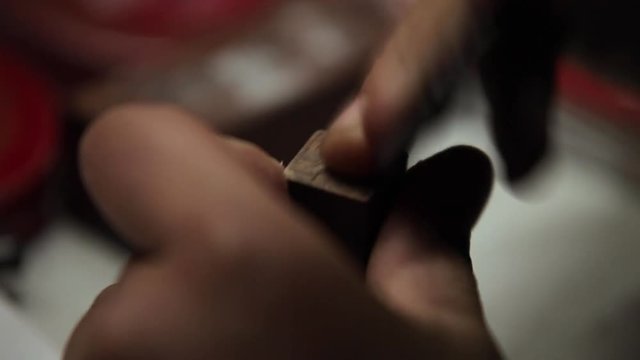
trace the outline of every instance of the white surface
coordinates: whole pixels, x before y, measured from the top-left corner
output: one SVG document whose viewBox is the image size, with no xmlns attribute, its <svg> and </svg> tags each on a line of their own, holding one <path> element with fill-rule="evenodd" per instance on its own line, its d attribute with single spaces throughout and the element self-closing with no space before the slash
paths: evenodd
<svg viewBox="0 0 640 360">
<path fill-rule="evenodd" d="M 125 252 L 105 242 L 102 237 L 71 221 L 61 220 L 54 224 L 31 250 L 23 271 L 17 279 L 18 289 L 22 294 L 19 310 L 29 318 L 54 345 L 57 351 L 61 352 L 70 333 L 82 315 L 88 308 L 97 294 L 105 287 L 113 282 L 125 260 Z M 3 325 L 0 321 L 0 329 L 4 330 Z M 0 359 L 4 359 L 0 351 Z"/>
<path fill-rule="evenodd" d="M 561 147 L 549 167 L 536 184 L 536 190 L 515 196 L 501 183 L 497 184 L 485 214 L 474 232 L 472 255 L 489 323 L 506 354 L 510 359 L 640 359 L 640 251 L 640 191 L 627 185 L 615 174 L 584 160 Z M 124 259 L 123 254 L 96 240 L 96 236 L 69 222 L 61 222 L 54 226 L 33 253 L 21 283 L 25 294 L 24 313 L 61 349 L 69 332 L 98 291 L 112 281 Z M 473 144 L 493 154 L 482 117 L 483 107 L 475 96 L 461 102 L 447 123 L 422 134 L 413 154 L 413 159 L 424 157 L 453 144 Z M 0 331 L 6 332 L 4 324 L 0 321 Z"/>
<path fill-rule="evenodd" d="M 10 360 L 52 360 L 57 359 L 61 356 L 50 343 L 49 340 L 42 336 L 39 331 L 26 322 L 22 315 L 18 313 L 12 304 L 10 304 L 0 293 L 0 358 Z"/>
</svg>

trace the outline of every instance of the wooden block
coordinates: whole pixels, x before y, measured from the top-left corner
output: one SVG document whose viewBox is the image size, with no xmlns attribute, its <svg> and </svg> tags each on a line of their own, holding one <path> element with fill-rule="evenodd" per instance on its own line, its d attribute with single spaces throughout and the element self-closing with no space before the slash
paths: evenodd
<svg viewBox="0 0 640 360">
<path fill-rule="evenodd" d="M 331 230 L 353 256 L 362 264 L 366 264 L 373 244 L 381 225 L 385 218 L 391 200 L 394 194 L 393 190 L 394 186 L 406 170 L 406 155 L 401 158 L 384 176 L 356 181 L 343 178 L 329 172 L 321 158 L 319 149 L 325 134 L 325 131 L 316 131 L 285 169 L 285 175 L 288 181 L 288 187 L 291 198 L 316 217 Z"/>
</svg>

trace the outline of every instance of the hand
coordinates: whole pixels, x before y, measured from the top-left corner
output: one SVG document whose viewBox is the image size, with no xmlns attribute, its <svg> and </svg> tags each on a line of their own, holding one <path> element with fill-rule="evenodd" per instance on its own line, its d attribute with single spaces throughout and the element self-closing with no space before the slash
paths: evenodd
<svg viewBox="0 0 640 360">
<path fill-rule="evenodd" d="M 250 144 L 213 133 L 185 113 L 172 108 L 130 105 L 105 114 L 89 131 L 82 143 L 81 160 L 85 183 L 108 221 L 138 249 L 116 283 L 102 292 L 77 327 L 68 344 L 65 359 L 366 359 L 496 359 L 500 357 L 484 321 L 468 251 L 470 231 L 484 206 L 493 181 L 490 163 L 480 151 L 465 147 L 453 148 L 417 165 L 409 172 L 393 211 L 382 230 L 366 274 L 366 282 L 327 231 L 287 200 L 281 165 Z"/>
<path fill-rule="evenodd" d="M 491 24 L 495 31 L 488 49 L 479 61 L 483 82 L 491 108 L 491 116 L 495 141 L 505 163 L 508 178 L 514 182 L 528 174 L 543 157 L 547 149 L 548 112 L 552 97 L 555 61 L 561 39 L 559 8 L 553 3 L 563 3 L 555 0 L 416 0 L 376 58 L 360 92 L 330 128 L 322 150 L 326 161 L 334 170 L 351 175 L 366 175 L 381 167 L 409 142 L 416 126 L 426 119 L 415 119 L 416 110 L 424 99 L 423 91 L 432 86 L 437 86 L 442 72 L 451 72 L 451 63 L 460 59 L 462 49 L 479 33 L 480 24 Z"/>
</svg>

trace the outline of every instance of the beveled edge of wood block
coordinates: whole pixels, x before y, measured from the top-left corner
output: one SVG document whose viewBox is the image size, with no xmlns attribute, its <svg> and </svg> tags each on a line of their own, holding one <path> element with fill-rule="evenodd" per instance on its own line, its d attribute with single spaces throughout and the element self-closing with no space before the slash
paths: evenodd
<svg viewBox="0 0 640 360">
<path fill-rule="evenodd" d="M 372 197 L 374 193 L 374 187 L 351 183 L 344 179 L 340 179 L 328 172 L 320 153 L 320 146 L 326 134 L 325 130 L 319 130 L 314 133 L 294 158 L 293 158 L 284 171 L 285 176 L 288 181 L 305 185 L 312 188 L 332 193 L 338 196 L 345 197 L 356 201 L 365 202 L 369 201 Z"/>
</svg>

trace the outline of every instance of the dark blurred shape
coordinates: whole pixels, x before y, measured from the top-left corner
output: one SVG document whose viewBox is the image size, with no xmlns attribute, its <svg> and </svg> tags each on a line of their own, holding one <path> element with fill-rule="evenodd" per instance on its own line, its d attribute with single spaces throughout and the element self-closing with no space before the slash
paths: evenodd
<svg viewBox="0 0 640 360">
<path fill-rule="evenodd" d="M 425 225 L 427 231 L 437 236 L 439 241 L 447 239 L 448 243 L 443 245 L 455 250 L 465 258 L 469 258 L 471 231 L 480 217 L 492 191 L 494 179 L 494 171 L 490 158 L 479 149 L 469 146 L 456 146 L 447 149 L 419 162 L 410 169 L 405 178 L 400 190 L 399 204 L 404 216 L 412 217 L 419 216 L 416 223 Z"/>
<path fill-rule="evenodd" d="M 536 0 L 532 1 L 507 1 L 494 18 L 495 36 L 480 64 L 482 78 L 485 91 L 491 110 L 491 122 L 494 141 L 506 166 L 506 175 L 510 181 L 515 182 L 521 180 L 531 173 L 547 155 L 549 140 L 550 112 L 554 94 L 555 64 L 565 33 L 561 18 L 554 11 L 554 0 Z"/>
</svg>

